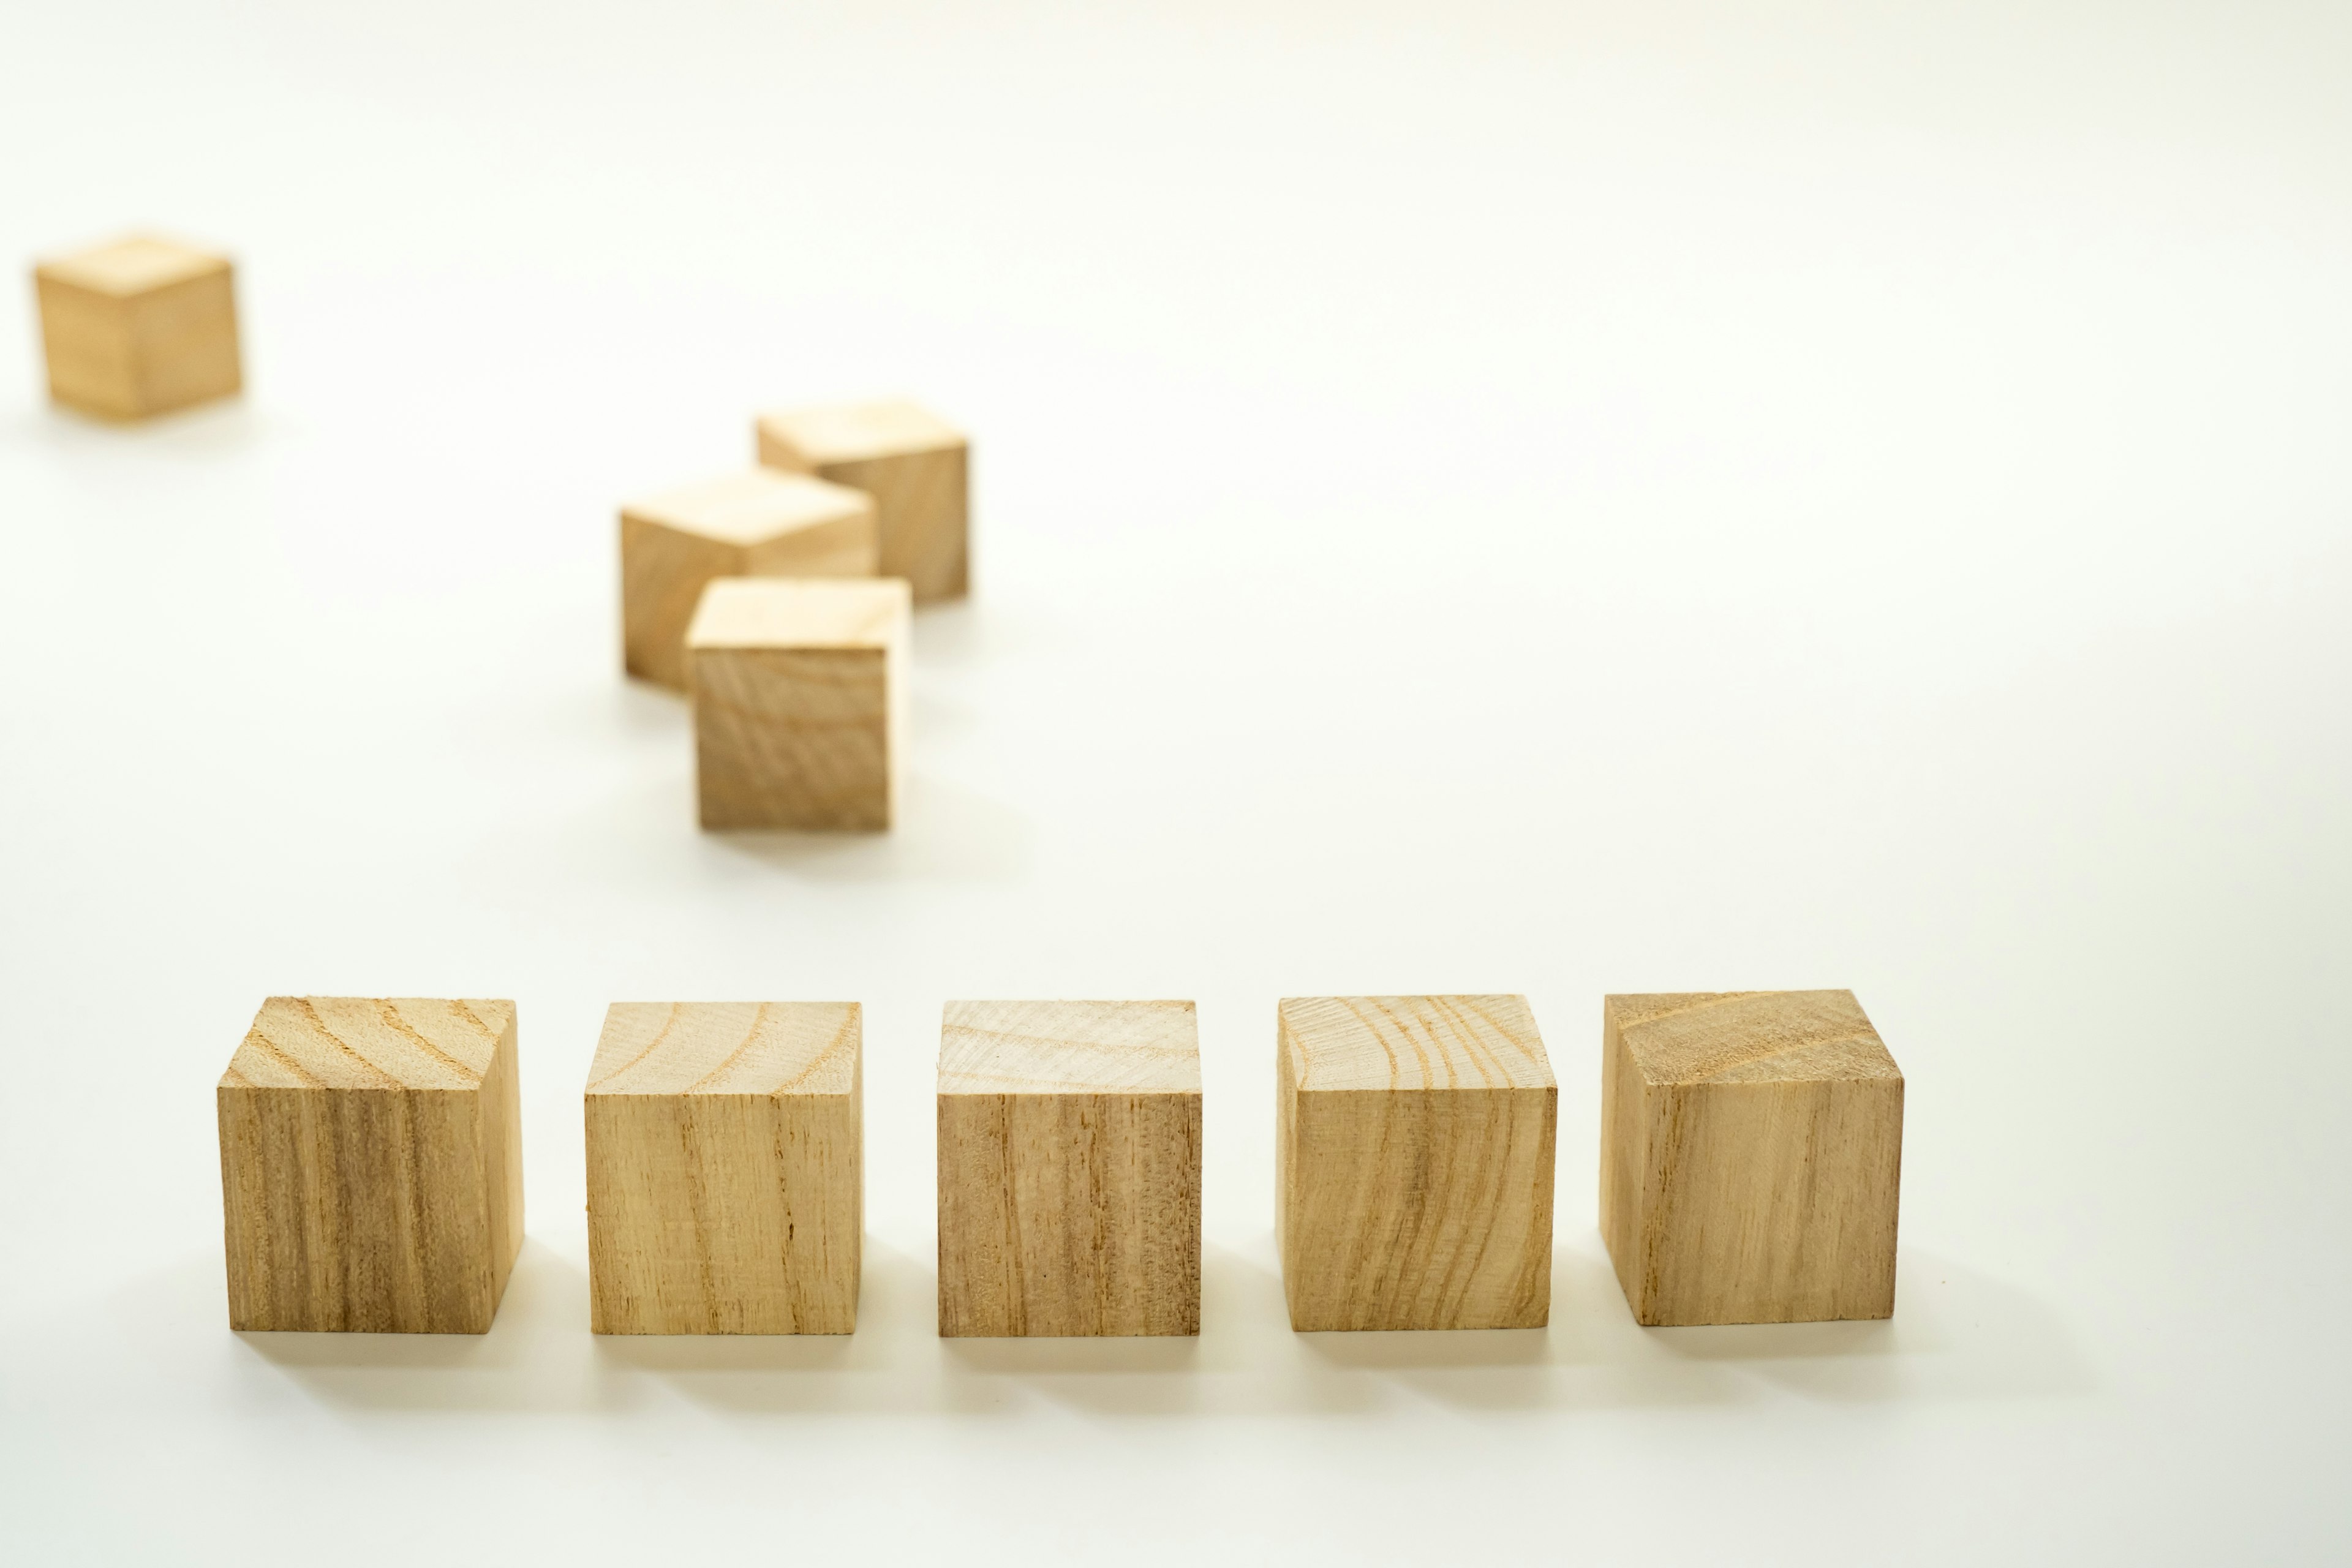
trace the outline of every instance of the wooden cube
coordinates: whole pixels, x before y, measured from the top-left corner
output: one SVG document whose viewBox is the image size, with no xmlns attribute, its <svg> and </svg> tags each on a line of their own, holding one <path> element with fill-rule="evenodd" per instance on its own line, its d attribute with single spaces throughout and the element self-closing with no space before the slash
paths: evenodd
<svg viewBox="0 0 2352 1568">
<path fill-rule="evenodd" d="M 609 1009 L 585 1092 L 592 1331 L 610 1334 L 852 1333 L 856 1324 L 862 1237 L 862 1012 L 856 1003 L 614 1004 Z"/>
<path fill-rule="evenodd" d="M 489 1329 L 523 1237 L 515 1005 L 511 1001 L 269 997 L 217 1086 L 230 1317 L 233 1329 L 482 1333 Z"/>
<path fill-rule="evenodd" d="M 1277 1237 L 1292 1326 L 1297 1331 L 1528 1328 L 1546 1325 L 1549 1307 L 1557 1089 L 1536 1024 L 1523 997 L 1515 995 L 1285 999 L 1278 1005 Z"/>
<path fill-rule="evenodd" d="M 625 668 L 633 675 L 685 690 L 688 684 L 684 638 L 703 590 L 715 578 L 735 576 L 871 578 L 879 556 L 874 500 L 863 491 L 803 476 L 758 468 L 680 488 L 624 507 L 620 512 Z"/>
<path fill-rule="evenodd" d="M 878 506 L 882 575 L 908 578 L 918 604 L 962 596 L 968 590 L 968 440 L 962 434 L 919 405 L 902 399 L 773 412 L 760 416 L 756 424 L 758 461 L 786 471 L 809 473 L 869 492 Z"/>
<path fill-rule="evenodd" d="M 1893 1311 L 1904 1079 L 1852 993 L 1840 991 L 1612 995 L 1605 998 L 1600 1218 L 1604 1237 L 1635 1319 L 1648 1326 L 1887 1318 Z"/>
<path fill-rule="evenodd" d="M 1192 1335 L 1200 1330 L 1202 1083 L 1192 1002 L 953 1002 L 945 1008 L 938 1079 L 939 1332 L 944 1336 Z"/>
<path fill-rule="evenodd" d="M 704 828 L 885 829 L 894 819 L 904 743 L 905 665 L 909 617 L 908 585 L 898 579 L 814 581 L 724 577 L 709 584 L 688 636 L 693 694 L 700 820 Z"/>
<path fill-rule="evenodd" d="M 224 258 L 157 237 L 133 237 L 37 266 L 35 276 L 52 398 L 57 402 L 107 419 L 133 420 L 238 392 L 242 383 L 231 264 Z"/>
</svg>

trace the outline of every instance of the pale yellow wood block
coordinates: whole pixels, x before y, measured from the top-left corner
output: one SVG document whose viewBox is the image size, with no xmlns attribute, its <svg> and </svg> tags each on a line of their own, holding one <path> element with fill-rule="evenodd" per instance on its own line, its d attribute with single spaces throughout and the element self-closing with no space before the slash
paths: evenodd
<svg viewBox="0 0 2352 1568">
<path fill-rule="evenodd" d="M 862 1241 L 862 1010 L 856 1003 L 615 1004 L 610 1007 L 585 1091 L 592 1330 L 612 1334 L 847 1334 L 856 1329 Z"/>
<path fill-rule="evenodd" d="M 894 820 L 904 744 L 909 604 L 907 584 L 897 579 L 814 581 L 763 578 L 719 578 L 707 587 L 688 636 L 693 691 L 700 821 L 705 828 L 886 829 Z"/>
<path fill-rule="evenodd" d="M 774 468 L 814 475 L 871 493 L 878 509 L 881 547 L 880 574 L 908 579 L 917 604 L 963 596 L 969 587 L 969 444 L 965 435 L 918 405 L 902 399 L 878 401 L 770 412 L 755 421 L 758 461 Z"/>
<path fill-rule="evenodd" d="M 515 1005 L 510 1001 L 269 997 L 217 1086 L 231 1327 L 237 1329 L 479 1333 L 488 1331 L 523 1237 Z"/>
<path fill-rule="evenodd" d="M 1549 1320 L 1557 1089 L 1531 1011 L 1517 994 L 1285 999 L 1277 1008 L 1277 1237 L 1293 1328 L 1299 1331 L 1542 1327 Z"/>
<path fill-rule="evenodd" d="M 1191 1335 L 1200 1331 L 1202 1083 L 1192 1002 L 951 1002 L 944 1011 L 938 1086 L 940 1333 L 944 1336 Z"/>
<path fill-rule="evenodd" d="M 720 577 L 865 578 L 874 576 L 879 557 L 875 501 L 862 490 L 761 468 L 685 486 L 625 506 L 620 512 L 625 668 L 633 675 L 684 690 L 689 686 L 683 639 L 708 583 Z"/>
<path fill-rule="evenodd" d="M 1651 1326 L 1886 1318 L 1893 1313 L 1904 1082 L 1899 1069 L 1851 992 L 1833 991 L 1609 995 L 1604 1004 L 1601 1221 L 1604 1237 L 1635 1319 Z"/>
<path fill-rule="evenodd" d="M 166 239 L 138 236 L 37 265 L 35 275 L 52 399 L 83 412 L 119 421 L 140 418 L 238 392 L 242 384 L 232 265 L 226 258 Z"/>
</svg>

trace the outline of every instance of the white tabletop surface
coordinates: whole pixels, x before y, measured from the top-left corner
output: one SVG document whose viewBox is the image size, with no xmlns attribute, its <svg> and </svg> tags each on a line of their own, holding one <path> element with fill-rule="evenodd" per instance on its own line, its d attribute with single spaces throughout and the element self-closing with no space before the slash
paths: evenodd
<svg viewBox="0 0 2352 1568">
<path fill-rule="evenodd" d="M 21 279 L 0 358 L 0 1556 L 13 1562 L 1002 1562 L 2325 1563 L 2350 1555 L 2346 1110 L 2352 1099 L 2352 14 L 2338 6 L 1202 5 L 509 6 L 18 5 L 0 47 L 0 255 Z M 975 433 L 975 595 L 917 617 L 910 799 L 887 837 L 726 837 L 695 829 L 687 710 L 617 673 L 616 503 L 749 461 L 757 408 L 903 391 Z M 263 995 L 285 993 L 509 996 L 519 1001 L 530 1236 L 495 1330 L 483 1339 L 236 1335 L 226 1328 L 212 1086 Z M 1899 1299 L 1891 1322 L 1646 1331 L 1633 1324 L 1594 1230 L 1601 998 L 1608 991 L 1851 986 L 1908 1076 Z M 1555 1309 L 1543 1332 L 1298 1337 L 1286 1326 L 1271 1237 L 1274 1007 L 1285 994 L 1523 991 L 1561 1079 Z M 861 1329 L 847 1341 L 595 1340 L 587 1331 L 581 1088 L 608 1001 L 808 997 L 866 1003 L 868 1233 Z M 1196 1342 L 943 1342 L 933 1335 L 932 1065 L 944 1000 L 1040 996 L 1197 998 L 1207 1095 L 1204 1328 Z M 47 406 L 26 266 L 130 226 L 178 232 L 236 255 L 251 388 L 242 402 L 123 430 Z"/>
</svg>

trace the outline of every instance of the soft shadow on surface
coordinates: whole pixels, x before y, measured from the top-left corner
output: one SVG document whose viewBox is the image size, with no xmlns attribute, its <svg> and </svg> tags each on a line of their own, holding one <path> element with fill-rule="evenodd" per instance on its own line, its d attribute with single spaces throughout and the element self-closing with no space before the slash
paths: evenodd
<svg viewBox="0 0 2352 1568">
<path fill-rule="evenodd" d="M 1002 881 L 1015 878 L 1030 862 L 1033 831 L 1029 819 L 1006 805 L 939 779 L 911 773 L 906 779 L 897 826 L 884 833 L 709 832 L 703 836 L 718 853 L 748 858 L 794 876 L 824 882 L 858 882 L 915 876 L 961 881 Z"/>
<path fill-rule="evenodd" d="M 131 421 L 115 422 L 46 401 L 8 423 L 7 435 L 17 443 L 43 445 L 59 453 L 104 452 L 119 455 L 126 450 L 164 458 L 198 458 L 248 448 L 268 433 L 267 418 L 246 396 L 238 395 Z"/>
<path fill-rule="evenodd" d="M 330 1403 L 361 1407 L 539 1411 L 613 1407 L 619 1391 L 583 1374 L 593 1370 L 585 1352 L 588 1299 L 586 1274 L 563 1257 L 527 1239 L 490 1331 L 482 1335 L 272 1332 L 248 1332 L 237 1336 L 250 1351 Z"/>
<path fill-rule="evenodd" d="M 1204 1249 L 1202 1335 L 1195 1337 L 940 1340 L 936 1333 L 937 1281 L 931 1263 L 867 1237 L 857 1332 L 847 1336 L 591 1336 L 586 1279 L 577 1265 L 535 1243 L 526 1245 L 494 1329 L 486 1336 L 257 1333 L 236 1336 L 252 1362 L 292 1380 L 324 1403 L 356 1409 L 613 1412 L 671 1398 L 744 1419 L 823 1414 L 950 1415 L 986 1420 L 1046 1405 L 1108 1419 L 1157 1419 L 1196 1414 L 1357 1415 L 1433 1404 L 1468 1414 L 1740 1404 L 1792 1396 L 1827 1402 L 1940 1401 L 2079 1395 L 2097 1386 L 2091 1365 L 2057 1312 L 2018 1288 L 1910 1248 L 1904 1257 L 1892 1321 L 1654 1329 L 1636 1325 L 1597 1246 L 1557 1252 L 1552 1323 L 1548 1330 L 1299 1334 L 1290 1330 L 1270 1237 L 1256 1247 Z M 110 1312 L 185 1319 L 191 1333 L 226 1319 L 215 1266 L 125 1297 Z"/>
</svg>

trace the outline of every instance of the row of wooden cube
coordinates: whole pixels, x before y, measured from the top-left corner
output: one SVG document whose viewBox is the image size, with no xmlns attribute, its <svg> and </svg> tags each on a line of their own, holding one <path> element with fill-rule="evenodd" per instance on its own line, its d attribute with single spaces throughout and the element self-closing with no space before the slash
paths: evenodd
<svg viewBox="0 0 2352 1568">
<path fill-rule="evenodd" d="M 522 1237 L 515 1008 L 509 1003 L 274 997 L 265 1005 L 218 1088 L 232 1320 L 238 1329 L 485 1331 Z M 1650 1325 L 1883 1317 L 1892 1311 L 1903 1079 L 1849 992 L 1609 996 L 1604 1005 L 1601 1228 L 1635 1317 Z M 1277 1008 L 1277 1236 L 1291 1321 L 1300 1331 L 1537 1327 L 1549 1321 L 1557 1090 L 1549 1059 L 1523 997 L 1471 995 L 1290 999 Z M 585 1087 L 593 1329 L 615 1333 L 846 1333 L 856 1327 L 862 1235 L 862 1010 L 856 1003 L 614 1004 Z M 939 1331 L 944 1335 L 1191 1334 L 1200 1319 L 1202 1088 L 1192 1002 L 955 1002 L 945 1008 L 938 1067 Z"/>
</svg>

